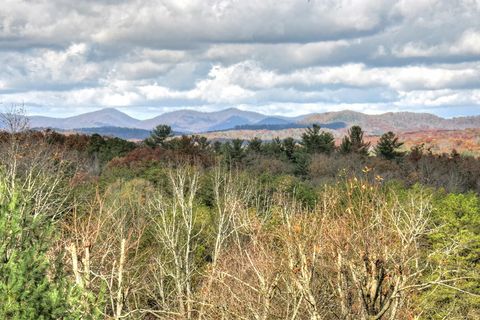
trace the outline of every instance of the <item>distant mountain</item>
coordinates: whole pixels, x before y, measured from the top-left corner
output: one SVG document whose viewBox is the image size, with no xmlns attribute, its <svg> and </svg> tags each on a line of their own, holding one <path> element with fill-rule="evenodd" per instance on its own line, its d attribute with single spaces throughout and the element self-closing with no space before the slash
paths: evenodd
<svg viewBox="0 0 480 320">
<path fill-rule="evenodd" d="M 124 113 L 112 108 L 108 108 L 67 118 L 59 118 L 39 116 L 29 116 L 31 128 L 55 128 L 65 130 L 83 128 L 116 127 L 129 128 L 135 128 L 147 130 L 151 130 L 159 124 L 166 124 L 171 126 L 174 131 L 184 132 L 189 133 L 228 129 L 240 125 L 254 123 L 268 117 L 260 113 L 245 111 L 233 108 L 215 112 L 201 112 L 193 110 L 181 110 L 163 114 L 152 119 L 144 120 L 139 120 L 131 117 Z"/>
<path fill-rule="evenodd" d="M 304 129 L 308 127 L 308 125 L 295 123 L 289 123 L 285 124 L 260 124 L 244 125 L 240 125 L 230 129 L 227 129 L 231 131 L 234 130 L 254 130 L 273 131 L 289 129 L 295 129 L 302 128 Z M 228 130 L 223 130 L 226 131 Z"/>
<path fill-rule="evenodd" d="M 255 125 L 286 125 L 295 123 L 297 121 L 293 121 L 289 119 L 287 119 L 276 117 L 267 117 L 255 123 Z"/>
<path fill-rule="evenodd" d="M 173 130 L 185 132 L 203 132 L 211 130 L 216 127 L 229 128 L 229 123 L 231 123 L 230 128 L 236 125 L 252 123 L 259 121 L 268 116 L 254 112 L 244 111 L 234 108 L 231 108 L 220 111 L 214 112 L 202 112 L 191 110 L 182 110 L 166 113 L 152 119 L 143 121 L 141 125 L 142 128 L 150 130 L 160 124 L 166 124 L 171 126 Z M 239 123 L 242 121 L 246 121 L 243 123 Z"/>
<path fill-rule="evenodd" d="M 94 127 L 92 128 L 80 128 L 69 130 L 74 132 L 81 133 L 89 135 L 94 134 L 98 134 L 103 136 L 116 137 L 121 138 L 127 140 L 143 140 L 149 137 L 152 131 L 141 129 L 135 128 L 113 127 Z"/>
<path fill-rule="evenodd" d="M 100 127 L 114 127 L 137 128 L 140 126 L 141 121 L 133 118 L 113 108 L 108 108 L 100 110 L 66 118 L 56 118 L 37 116 L 29 117 L 30 121 L 30 126 L 34 128 L 46 128 L 46 127 L 62 129 L 87 128 Z"/>
<path fill-rule="evenodd" d="M 309 124 L 305 124 L 297 123 L 287 122 L 283 124 L 263 124 L 259 123 L 243 125 L 239 125 L 232 128 L 223 130 L 224 131 L 245 130 L 253 130 L 274 131 L 290 129 L 304 129 L 310 126 Z M 343 122 L 333 122 L 329 123 L 316 123 L 324 129 L 338 130 L 346 127 L 346 124 Z M 208 132 L 217 132 L 221 130 L 212 130 Z"/>
<path fill-rule="evenodd" d="M 355 125 L 360 125 L 368 134 L 381 134 L 388 131 L 406 132 L 409 131 L 419 131 L 439 129 L 446 130 L 451 130 L 471 128 L 480 128 L 480 116 L 470 117 L 462 117 L 450 119 L 446 119 L 427 113 L 399 112 L 395 113 L 391 112 L 377 115 L 369 115 L 352 111 L 341 111 L 337 112 L 333 112 L 314 114 L 309 115 L 303 118 L 299 123 L 308 124 L 319 123 L 342 122 L 346 123 L 348 127 Z"/>
<path fill-rule="evenodd" d="M 470 128 L 480 128 L 480 116 L 462 117 L 450 119 L 445 119 L 431 114 L 421 113 L 404 112 L 369 115 L 358 112 L 350 111 L 331 112 L 310 114 L 291 118 L 279 116 L 265 115 L 260 113 L 240 110 L 235 108 L 231 108 L 214 112 L 203 112 L 192 110 L 181 110 L 165 113 L 154 118 L 146 120 L 139 120 L 131 117 L 115 109 L 110 108 L 66 118 L 58 118 L 35 116 L 30 117 L 31 127 L 36 128 L 53 128 L 67 130 L 86 128 L 110 128 L 105 130 L 115 135 L 121 133 L 114 133 L 113 127 L 139 129 L 149 131 L 160 124 L 170 125 L 174 131 L 186 133 L 199 133 L 212 131 L 235 130 L 267 130 L 298 129 L 316 123 L 322 124 L 323 127 L 341 132 L 353 125 L 360 125 L 368 134 L 373 135 L 381 134 L 387 131 L 394 131 L 399 132 L 433 130 L 454 130 Z"/>
<path fill-rule="evenodd" d="M 213 126 L 209 127 L 207 131 L 215 131 L 228 130 L 234 127 L 245 125 L 247 125 L 251 122 L 248 119 L 240 116 L 233 116 Z"/>
<path fill-rule="evenodd" d="M 297 122 L 308 124 L 316 123 L 335 122 L 356 123 L 360 123 L 365 121 L 368 116 L 365 114 L 348 110 L 336 112 L 317 113 L 306 115 Z"/>
</svg>

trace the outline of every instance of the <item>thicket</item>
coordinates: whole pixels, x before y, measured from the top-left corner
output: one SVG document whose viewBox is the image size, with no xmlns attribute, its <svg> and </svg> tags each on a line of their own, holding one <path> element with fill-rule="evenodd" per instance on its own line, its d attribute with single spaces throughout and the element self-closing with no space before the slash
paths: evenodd
<svg viewBox="0 0 480 320">
<path fill-rule="evenodd" d="M 395 135 L 388 132 L 376 147 L 364 143 L 361 128 L 352 128 L 340 148 L 335 146 L 333 137 L 316 126 L 306 131 L 301 141 L 290 139 L 212 142 L 197 136 L 171 137 L 167 128 L 160 128 L 146 144 L 94 136 L 31 132 L 11 125 L 11 130 L 1 134 L 0 205 L 0 318 L 11 319 L 425 319 L 478 319 L 480 315 L 480 230 L 479 159 L 457 155 L 435 155 L 419 146 L 405 153 Z"/>
</svg>

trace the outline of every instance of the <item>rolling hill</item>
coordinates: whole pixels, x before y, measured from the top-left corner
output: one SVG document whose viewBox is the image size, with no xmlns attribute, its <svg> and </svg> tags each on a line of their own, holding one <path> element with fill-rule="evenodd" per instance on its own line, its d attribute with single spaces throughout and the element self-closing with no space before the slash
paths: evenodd
<svg viewBox="0 0 480 320">
<path fill-rule="evenodd" d="M 30 126 L 34 128 L 43 128 L 50 127 L 48 128 L 67 129 L 84 128 L 107 127 L 139 128 L 141 121 L 133 118 L 113 108 L 107 108 L 100 110 L 66 118 L 56 118 L 37 116 L 33 116 L 29 117 L 30 121 Z"/>
<path fill-rule="evenodd" d="M 449 119 L 445 119 L 431 114 L 407 112 L 389 113 L 370 115 L 348 110 L 344 111 L 309 114 L 291 118 L 280 116 L 266 115 L 259 113 L 231 108 L 214 112 L 204 112 L 193 110 L 181 110 L 165 113 L 151 119 L 139 120 L 112 108 L 108 108 L 71 117 L 63 118 L 57 118 L 38 116 L 30 116 L 31 128 L 50 128 L 64 130 L 74 130 L 86 132 L 107 132 L 123 136 L 130 136 L 133 132 L 127 132 L 121 128 L 145 130 L 138 132 L 139 138 L 159 124 L 166 124 L 171 126 L 174 131 L 188 133 L 202 133 L 216 131 L 215 136 L 220 136 L 222 131 L 229 131 L 228 136 L 234 136 L 236 131 L 252 130 L 265 135 L 265 131 L 283 129 L 297 131 L 312 124 L 317 123 L 340 134 L 353 125 L 359 125 L 370 135 L 377 135 L 389 131 L 401 132 L 435 130 L 461 130 L 471 128 L 480 128 L 480 116 L 461 117 Z"/>
<path fill-rule="evenodd" d="M 399 112 L 395 113 L 391 112 L 377 115 L 369 115 L 352 111 L 341 111 L 337 112 L 333 112 L 314 114 L 309 115 L 303 118 L 300 122 L 305 124 L 339 122 L 345 122 L 348 128 L 353 125 L 360 125 L 364 130 L 370 134 L 381 134 L 388 131 L 396 131 L 401 132 L 431 130 L 439 129 L 446 130 L 454 130 L 472 128 L 480 128 L 480 116 L 470 117 L 461 117 L 450 119 L 446 119 L 427 113 Z"/>
<path fill-rule="evenodd" d="M 262 114 L 254 112 L 244 111 L 234 108 L 227 109 L 215 112 L 202 112 L 191 110 L 182 110 L 166 113 L 152 119 L 143 121 L 141 124 L 141 128 L 146 129 L 151 129 L 160 124 L 169 124 L 174 130 L 191 133 L 233 128 L 237 125 L 250 124 L 261 120 L 268 117 Z"/>
</svg>

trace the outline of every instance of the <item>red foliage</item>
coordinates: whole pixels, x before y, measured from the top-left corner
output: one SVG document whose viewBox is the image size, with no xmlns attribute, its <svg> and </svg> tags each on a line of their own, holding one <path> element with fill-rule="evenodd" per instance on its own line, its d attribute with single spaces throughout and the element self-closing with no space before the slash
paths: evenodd
<svg viewBox="0 0 480 320">
<path fill-rule="evenodd" d="M 123 157 L 113 159 L 109 162 L 108 167 L 120 167 L 137 168 L 146 164 L 154 162 L 160 162 L 172 164 L 185 163 L 196 165 L 200 165 L 204 167 L 208 167 L 214 164 L 214 160 L 211 155 L 204 153 L 189 153 L 166 149 L 159 147 L 155 148 L 143 147 L 139 147 L 129 153 Z"/>
</svg>

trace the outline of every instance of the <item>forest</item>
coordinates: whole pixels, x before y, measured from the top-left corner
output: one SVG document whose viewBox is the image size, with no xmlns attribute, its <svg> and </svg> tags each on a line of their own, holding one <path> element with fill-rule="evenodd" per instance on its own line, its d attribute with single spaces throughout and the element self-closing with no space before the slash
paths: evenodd
<svg viewBox="0 0 480 320">
<path fill-rule="evenodd" d="M 52 130 L 30 131 L 25 117 L 4 113 L 0 145 L 0 319 L 352 319 L 480 319 L 480 159 L 453 151 L 447 154 L 436 154 L 421 144 L 406 149 L 395 133 L 386 132 L 375 146 L 365 141 L 362 128 L 353 125 L 338 146 L 333 136 L 316 125 L 306 128 L 300 140 L 293 139 L 212 141 L 200 136 L 173 136 L 170 126 L 158 126 L 144 142 L 134 142 L 92 134 L 61 134 Z"/>
</svg>

